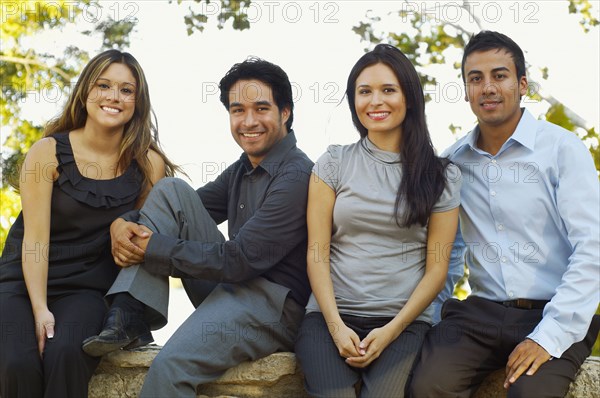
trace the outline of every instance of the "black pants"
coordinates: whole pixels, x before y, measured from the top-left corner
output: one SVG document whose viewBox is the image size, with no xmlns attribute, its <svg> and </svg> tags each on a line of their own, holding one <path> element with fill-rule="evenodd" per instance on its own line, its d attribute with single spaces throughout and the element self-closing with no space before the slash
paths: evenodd
<svg viewBox="0 0 600 398">
<path fill-rule="evenodd" d="M 94 291 L 82 291 L 48 298 L 48 307 L 55 317 L 55 333 L 53 339 L 47 340 L 43 356 L 39 355 L 31 303 L 27 294 L 0 293 L 0 394 L 2 398 L 31 397 L 63 398 L 71 397 L 82 398 L 87 396 L 89 382 L 99 362 L 99 358 L 90 357 L 82 351 L 81 346 L 83 339 L 88 336 L 98 334 L 101 329 L 106 307 L 102 294 Z"/>
<path fill-rule="evenodd" d="M 355 386 L 359 381 L 363 382 L 359 397 L 391 397 L 398 398 L 403 397 L 407 379 L 425 336 L 430 327 L 429 323 L 418 321 L 413 322 L 402 332 L 398 338 L 390 343 L 376 360 L 364 369 L 349 366 L 340 355 L 321 312 L 311 312 L 305 316 L 298 335 L 295 348 L 296 354 L 305 375 L 305 388 L 311 397 L 328 397 L 345 398 L 356 397 Z M 370 331 L 388 323 L 393 318 L 371 317 L 360 317 L 341 314 L 342 319 L 347 326 L 356 332 L 360 339 L 364 339 Z"/>
<path fill-rule="evenodd" d="M 472 296 L 461 302 L 455 299 L 447 300 L 442 310 L 442 321 L 432 328 L 424 342 L 420 360 L 415 369 L 410 391 L 413 398 L 469 397 L 473 395 L 487 375 L 496 370 L 505 368 L 509 356 L 515 347 L 531 333 L 541 320 L 543 310 L 539 309 L 530 310 L 506 307 L 488 300 Z M 595 316 L 585 338 L 581 341 L 572 345 L 561 357 L 543 364 L 533 376 L 527 376 L 524 372 L 508 390 L 507 397 L 564 397 L 580 366 L 590 354 L 600 326 L 600 316 Z"/>
</svg>

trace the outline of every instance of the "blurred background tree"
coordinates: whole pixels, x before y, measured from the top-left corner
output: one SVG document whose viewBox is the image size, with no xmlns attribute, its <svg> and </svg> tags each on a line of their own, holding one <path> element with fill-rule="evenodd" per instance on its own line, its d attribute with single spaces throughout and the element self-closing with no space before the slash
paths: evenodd
<svg viewBox="0 0 600 398">
<path fill-rule="evenodd" d="M 76 19 L 84 18 L 96 22 L 94 30 L 80 31 L 82 35 L 91 37 L 99 41 L 101 50 L 111 48 L 126 48 L 129 43 L 129 36 L 135 25 L 135 20 L 115 20 L 106 11 L 103 18 L 99 18 L 101 7 L 96 0 L 75 1 L 19 1 L 3 2 L 0 12 L 0 65 L 1 87 L 0 110 L 3 151 L 1 160 L 2 178 L 2 185 L 0 189 L 1 208 L 0 219 L 0 241 L 3 248 L 8 229 L 20 211 L 20 201 L 18 196 L 8 184 L 9 180 L 18 177 L 19 166 L 31 145 L 42 136 L 43 126 L 26 119 L 22 115 L 22 105 L 28 96 L 37 96 L 50 95 L 57 98 L 64 98 L 82 67 L 89 59 L 88 53 L 74 46 L 63 48 L 59 55 L 37 52 L 31 46 L 32 41 L 49 30 L 63 30 L 74 27 Z"/>
<path fill-rule="evenodd" d="M 352 30 L 371 46 L 382 42 L 394 45 L 403 51 L 415 66 L 420 76 L 424 87 L 435 86 L 438 82 L 434 75 L 428 72 L 428 68 L 439 64 L 452 65 L 460 79 L 460 70 L 462 50 L 473 34 L 486 29 L 495 30 L 476 15 L 476 10 L 481 11 L 482 6 L 480 2 L 463 1 L 460 7 L 466 16 L 460 19 L 470 23 L 461 25 L 454 19 L 444 21 L 444 13 L 439 13 L 439 5 L 433 3 L 429 10 L 425 1 L 420 8 L 415 7 L 415 3 L 407 0 L 399 2 L 399 10 L 386 16 L 388 25 L 392 23 L 402 29 L 388 32 L 381 28 L 383 17 L 367 14 L 364 20 L 359 22 Z M 546 66 L 527 64 L 531 85 L 528 94 L 529 98 L 546 102 L 549 106 L 545 116 L 547 120 L 575 133 L 585 142 L 593 157 L 597 170 L 600 170 L 600 138 L 597 131 L 583 118 L 552 95 L 545 92 L 539 84 L 533 83 L 532 74 L 546 80 L 550 72 Z M 592 15 L 590 0 L 565 0 L 565 12 L 581 15 L 580 25 L 584 32 L 598 34 L 599 21 Z M 521 8 L 515 3 L 511 7 L 514 13 L 521 13 L 521 19 L 527 21 L 527 12 L 535 11 L 534 3 L 527 3 Z M 447 127 L 454 133 L 458 132 L 455 126 L 451 125 Z"/>
<path fill-rule="evenodd" d="M 424 87 L 434 86 L 438 83 L 435 77 L 427 72 L 427 68 L 434 65 L 449 64 L 460 74 L 461 51 L 473 33 L 490 28 L 475 14 L 482 8 L 482 3 L 465 0 L 461 2 L 452 2 L 453 6 L 459 6 L 469 16 L 463 19 L 474 22 L 475 29 L 464 26 L 452 19 L 444 21 L 444 15 L 437 11 L 441 5 L 433 2 L 428 10 L 426 2 L 417 3 L 413 1 L 405 0 L 398 2 L 398 11 L 387 16 L 399 30 L 389 31 L 378 28 L 383 18 L 367 12 L 363 21 L 359 21 L 353 30 L 368 46 L 365 51 L 369 50 L 375 45 L 383 42 L 394 45 L 403 51 L 416 67 Z M 188 13 L 184 19 L 188 35 L 203 31 L 212 16 L 216 19 L 218 28 L 222 29 L 230 23 L 232 28 L 238 30 L 251 29 L 251 24 L 246 12 L 252 2 L 248 0 L 220 0 L 220 2 L 207 0 L 197 0 L 189 1 L 177 0 L 178 5 L 188 5 Z M 575 133 L 585 142 L 591 153 L 595 163 L 596 169 L 600 171 L 600 138 L 597 131 L 583 118 L 552 95 L 543 91 L 539 85 L 533 83 L 528 94 L 529 98 L 546 102 L 550 105 L 545 116 L 547 120 Z M 598 34 L 599 21 L 592 12 L 592 3 L 588 0 L 563 0 L 565 13 L 580 15 L 579 24 L 584 32 Z M 527 3 L 521 7 L 514 3 L 512 9 L 516 17 L 520 16 L 525 22 L 535 9 L 535 3 Z M 546 80 L 550 71 L 544 65 L 527 65 L 529 75 L 534 70 Z M 458 133 L 457 127 L 451 124 L 447 127 L 454 133 Z M 430 100 L 429 94 L 425 100 Z"/>
</svg>

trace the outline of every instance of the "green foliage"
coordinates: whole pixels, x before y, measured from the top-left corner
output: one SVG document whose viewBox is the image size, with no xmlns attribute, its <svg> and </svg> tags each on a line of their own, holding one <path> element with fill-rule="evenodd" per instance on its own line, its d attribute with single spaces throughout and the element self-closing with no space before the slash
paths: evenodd
<svg viewBox="0 0 600 398">
<path fill-rule="evenodd" d="M 13 191 L 2 189 L 0 192 L 0 251 L 3 250 L 4 246 L 10 227 L 15 220 L 21 208 L 19 195 Z"/>
<path fill-rule="evenodd" d="M 460 280 L 457 283 L 455 287 L 454 293 L 453 296 L 459 299 L 462 300 L 466 299 L 469 294 L 469 290 L 467 288 L 469 272 L 469 270 L 465 263 L 464 269 L 464 273 Z"/>
<path fill-rule="evenodd" d="M 81 8 L 74 8 L 66 1 L 41 1 L 35 2 L 19 1 L 10 3 L 11 7 L 5 6 L 1 8 L 1 16 L 2 22 L 0 30 L 2 37 L 3 44 L 0 50 L 0 67 L 2 98 L 1 106 L 2 126 L 10 125 L 18 120 L 20 112 L 20 105 L 26 97 L 28 92 L 39 91 L 49 87 L 56 87 L 62 90 L 69 85 L 71 77 L 75 76 L 77 64 L 69 65 L 67 59 L 54 56 L 49 54 L 37 52 L 23 43 L 24 39 L 41 33 L 47 29 L 59 29 L 65 26 L 71 18 L 76 18 L 81 12 Z M 88 5 L 90 1 L 82 1 L 82 5 Z"/>
<path fill-rule="evenodd" d="M 591 355 L 594 356 L 600 356 L 600 335 L 598 335 L 595 342 L 594 346 L 593 346 Z M 599 305 L 596 311 L 596 315 L 600 315 L 600 305 Z"/>
<path fill-rule="evenodd" d="M 2 77 L 2 100 L 1 104 L 2 126 L 10 125 L 19 119 L 21 102 L 26 98 L 28 93 L 45 90 L 50 88 L 64 91 L 81 68 L 89 59 L 88 53 L 73 46 L 67 47 L 61 55 L 55 55 L 36 51 L 25 42 L 38 35 L 42 35 L 47 29 L 63 29 L 77 21 L 86 7 L 95 6 L 101 8 L 97 1 L 90 0 L 72 1 L 15 1 L 10 3 L 11 7 L 2 6 L 2 22 L 0 32 L 2 36 L 3 44 L 0 50 L 0 73 Z M 93 32 L 88 30 L 80 33 L 86 35 L 99 34 L 103 36 L 101 49 L 114 48 L 123 48 L 129 45 L 129 36 L 136 22 L 132 20 L 117 21 L 109 17 L 103 20 L 99 19 Z"/>
<path fill-rule="evenodd" d="M 56 90 L 62 94 L 56 97 L 66 98 L 72 81 L 91 57 L 86 51 L 74 45 L 67 46 L 56 54 L 37 51 L 29 43 L 37 36 L 43 35 L 47 30 L 62 30 L 76 26 L 78 21 L 92 21 L 92 28 L 82 29 L 79 33 L 86 36 L 98 37 L 99 51 L 111 48 L 124 49 L 130 45 L 130 36 L 137 22 L 130 12 L 119 19 L 114 3 L 107 5 L 102 13 L 103 7 L 99 0 L 48 0 L 28 1 L 22 0 L 3 3 L 0 12 L 2 45 L 0 49 L 0 72 L 1 80 L 0 113 L 3 144 L 3 152 L 0 160 L 2 173 L 0 227 L 0 243 L 5 241 L 7 229 L 20 210 L 20 202 L 17 195 L 10 185 L 17 183 L 20 165 L 32 144 L 42 136 L 43 126 L 37 122 L 24 119 L 21 111 L 22 105 L 28 94 L 39 95 L 44 91 Z M 219 29 L 223 29 L 226 23 L 231 20 L 233 29 L 243 30 L 251 27 L 246 12 L 251 1 L 222 0 L 218 2 L 207 0 L 195 0 L 184 20 L 190 34 L 197 30 L 202 32 L 211 15 L 216 15 Z M 126 4 L 122 6 L 127 12 L 130 8 Z M 194 5 L 199 6 L 200 10 L 194 9 Z"/>
<path fill-rule="evenodd" d="M 228 21 L 231 20 L 233 29 L 238 30 L 250 29 L 250 22 L 247 14 L 247 10 L 251 3 L 251 0 L 220 0 L 220 2 L 208 0 L 194 0 L 194 4 L 188 6 L 189 14 L 184 17 L 184 22 L 186 26 L 188 35 L 192 35 L 196 31 L 203 32 L 210 16 L 216 15 L 218 29 L 223 29 Z M 177 0 L 177 4 L 180 5 L 185 1 Z M 184 3 L 189 4 L 188 0 Z"/>
<path fill-rule="evenodd" d="M 3 143 L 3 152 L 0 160 L 2 172 L 0 228 L 0 242 L 4 242 L 8 226 L 20 210 L 20 202 L 10 183 L 17 183 L 19 167 L 32 144 L 41 137 L 43 128 L 39 123 L 24 118 L 22 114 L 22 105 L 29 95 L 37 96 L 52 89 L 63 94 L 56 97 L 66 98 L 66 93 L 78 72 L 89 59 L 88 52 L 74 46 L 68 46 L 58 55 L 35 50 L 29 43 L 50 29 L 61 30 L 74 25 L 90 9 L 103 9 L 97 0 L 53 0 L 49 1 L 15 1 L 4 3 L 0 9 L 0 32 L 2 39 L 0 50 L 0 70 L 1 82 L 0 112 Z M 103 19 L 98 17 L 91 18 L 88 14 L 87 20 L 97 20 L 93 30 L 79 32 L 86 36 L 102 36 L 100 50 L 111 48 L 123 48 L 129 45 L 129 36 L 135 25 L 135 21 L 128 19 L 117 21 L 109 16 Z"/>
<path fill-rule="evenodd" d="M 109 19 L 100 23 L 96 26 L 95 31 L 103 34 L 103 39 L 102 44 L 103 48 L 117 48 L 117 49 L 129 47 L 130 43 L 129 38 L 130 33 L 133 31 L 134 25 L 131 21 L 126 20 L 122 21 L 116 21 L 110 16 Z"/>
<path fill-rule="evenodd" d="M 462 127 L 458 126 L 453 125 L 455 124 L 451 124 L 450 123 L 449 128 L 453 135 L 458 135 L 462 129 Z"/>
<path fill-rule="evenodd" d="M 413 64 L 419 73 L 421 84 L 425 87 L 437 85 L 436 77 L 426 73 L 426 67 L 431 65 L 447 63 L 446 50 L 450 48 L 463 48 L 465 43 L 468 39 L 470 32 L 456 25 L 445 24 L 431 14 L 423 13 L 412 10 L 401 9 L 397 14 L 398 19 L 402 22 L 398 24 L 402 31 L 390 32 L 379 37 L 374 28 L 381 19 L 380 17 L 365 15 L 366 21 L 361 21 L 358 25 L 353 27 L 353 31 L 359 35 L 363 41 L 369 42 L 374 45 L 384 42 L 394 45 L 402 51 Z M 431 100 L 431 95 L 426 92 L 425 97 L 426 101 Z M 460 68 L 460 63 L 454 62 L 453 65 L 456 69 Z"/>
<path fill-rule="evenodd" d="M 594 161 L 596 169 L 600 171 L 600 136 L 593 127 L 588 129 L 579 127 L 566 113 L 564 105 L 560 103 L 552 104 L 546 114 L 546 120 L 547 120 L 577 134 L 588 147 Z"/>
<path fill-rule="evenodd" d="M 396 31 L 379 33 L 377 27 L 382 20 L 380 16 L 373 16 L 367 13 L 364 20 L 353 27 L 353 31 L 360 36 L 362 40 L 373 46 L 382 42 L 390 43 L 403 51 L 417 69 L 424 87 L 437 84 L 435 77 L 427 73 L 427 67 L 443 63 L 448 64 L 452 63 L 458 74 L 461 65 L 460 58 L 462 51 L 450 51 L 454 49 L 463 49 L 473 32 L 455 23 L 445 22 L 434 13 L 420 12 L 413 9 L 408 12 L 402 8 L 396 15 L 398 22 Z M 561 103 L 551 96 L 545 97 L 531 86 L 527 96 L 538 101 L 545 100 L 551 104 L 546 116 L 549 121 L 577 133 L 584 131 L 585 135 L 579 137 L 588 145 L 595 162 L 596 169 L 600 171 L 600 158 L 599 149 L 600 137 L 594 128 L 586 128 L 585 122 Z M 582 24 L 586 32 L 593 26 L 598 26 L 598 21 L 591 15 L 589 1 L 583 0 L 569 0 L 569 12 L 582 14 Z M 463 300 L 468 294 L 467 282 L 468 278 L 468 270 L 465 266 L 465 274 L 457 284 L 454 295 Z M 549 72 L 548 67 L 539 67 L 543 79 L 547 79 Z M 454 135 L 461 129 L 452 124 L 448 127 Z M 463 5 L 463 10 L 471 14 L 468 5 Z M 472 14 L 470 20 L 479 21 Z M 427 3 L 422 3 L 424 8 Z M 431 99 L 426 96 L 426 101 Z"/>
<path fill-rule="evenodd" d="M 353 27 L 353 31 L 372 46 L 384 42 L 394 45 L 402 51 L 415 66 L 420 77 L 423 87 L 430 87 L 437 84 L 436 78 L 427 72 L 429 67 L 440 64 L 452 64 L 459 74 L 462 51 L 452 51 L 464 48 L 473 32 L 457 23 L 444 21 L 439 15 L 426 9 L 417 10 L 412 7 L 402 7 L 397 13 L 391 15 L 398 20 L 398 31 L 379 33 L 377 27 L 382 21 L 382 17 L 366 14 L 365 19 Z M 595 161 L 596 169 L 600 171 L 599 136 L 597 131 L 593 128 L 588 127 L 584 120 L 554 97 L 542 93 L 531 85 L 526 96 L 537 101 L 546 101 L 551 105 L 546 116 L 548 120 L 578 134 L 587 145 Z M 598 26 L 598 20 L 594 18 L 591 12 L 591 3 L 587 0 L 569 0 L 568 9 L 570 13 L 579 13 L 582 18 L 581 24 L 587 33 L 592 27 Z M 462 11 L 469 14 L 469 20 L 477 23 L 479 29 L 483 29 L 478 19 L 472 12 L 466 1 L 461 7 Z M 544 80 L 548 78 L 549 72 L 548 67 L 538 67 Z M 457 127 L 452 124 L 448 127 L 454 134 L 458 131 Z M 432 98 L 426 93 L 426 102 Z M 426 7 L 427 3 L 423 2 L 421 7 Z"/>
<path fill-rule="evenodd" d="M 566 129 L 570 131 L 575 131 L 576 126 L 568 116 L 566 115 L 564 105 L 559 103 L 550 107 L 546 114 L 546 119 L 550 122 L 561 126 Z"/>
<path fill-rule="evenodd" d="M 600 171 L 600 136 L 593 126 L 592 128 L 585 130 L 585 134 L 581 138 L 585 143 L 589 143 L 589 148 L 595 164 L 596 169 Z"/>
<path fill-rule="evenodd" d="M 34 143 L 42 137 L 42 126 L 32 124 L 30 121 L 24 120 L 19 122 L 11 135 L 9 135 L 4 143 L 4 147 L 11 150 L 2 160 L 2 186 L 6 188 L 9 184 L 16 188 L 19 174 L 20 167 L 25 157 L 25 154 Z"/>
<path fill-rule="evenodd" d="M 599 25 L 600 24 L 599 20 L 594 17 L 591 12 L 591 8 L 592 6 L 589 0 L 569 0 L 569 5 L 568 9 L 570 14 L 579 14 L 581 17 L 580 24 L 585 32 L 589 32 L 591 28 Z"/>
</svg>

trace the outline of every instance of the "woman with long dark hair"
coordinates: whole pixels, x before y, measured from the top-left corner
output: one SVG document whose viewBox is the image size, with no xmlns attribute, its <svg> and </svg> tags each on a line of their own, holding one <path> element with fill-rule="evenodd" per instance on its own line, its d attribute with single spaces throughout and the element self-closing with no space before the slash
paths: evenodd
<svg viewBox="0 0 600 398">
<path fill-rule="evenodd" d="M 357 382 L 362 382 L 360 396 L 403 396 L 407 377 L 431 322 L 431 309 L 427 309 L 445 284 L 450 253 L 457 227 L 460 185 L 460 170 L 446 160 L 435 155 L 425 120 L 423 90 L 414 67 L 401 51 L 392 46 L 381 44 L 359 59 L 349 75 L 346 92 L 353 122 L 361 137 L 358 142 L 347 146 L 332 145 L 316 164 L 309 187 L 308 210 L 308 273 L 313 291 L 296 345 L 296 351 L 305 375 L 307 392 L 316 397 L 355 397 Z"/>
<path fill-rule="evenodd" d="M 9 231 L 0 262 L 0 395 L 5 398 L 22 397 L 86 397 L 88 383 L 99 361 L 81 351 L 81 343 L 84 338 L 100 330 L 107 307 L 103 297 L 119 271 L 111 256 L 109 228 L 112 221 L 124 212 L 140 207 L 153 184 L 166 175 L 173 175 L 178 168 L 159 149 L 146 78 L 137 60 L 129 54 L 115 50 L 108 50 L 94 57 L 84 69 L 61 114 L 47 125 L 43 137 L 31 147 L 25 159 L 19 178 L 22 211 Z"/>
</svg>

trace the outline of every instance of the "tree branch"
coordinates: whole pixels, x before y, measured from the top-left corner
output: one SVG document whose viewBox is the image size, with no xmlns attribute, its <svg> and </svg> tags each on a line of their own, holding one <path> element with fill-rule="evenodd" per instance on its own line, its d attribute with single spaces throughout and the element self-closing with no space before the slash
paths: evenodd
<svg viewBox="0 0 600 398">
<path fill-rule="evenodd" d="M 540 88 L 537 93 L 544 101 L 548 102 L 551 106 L 562 105 L 564 109 L 565 115 L 570 119 L 573 124 L 586 130 L 589 130 L 591 127 L 587 121 L 572 110 L 563 103 L 551 95 L 542 93 Z"/>
<path fill-rule="evenodd" d="M 475 15 L 472 11 L 471 1 L 465 0 L 463 3 L 462 8 L 463 8 L 468 12 L 475 22 L 480 30 L 482 30 L 482 28 L 481 19 Z"/>
<path fill-rule="evenodd" d="M 59 68 L 49 66 L 43 62 L 35 59 L 28 58 L 24 58 L 9 56 L 5 56 L 1 55 L 0 58 L 0 62 L 7 62 L 21 64 L 26 66 L 30 65 L 34 65 L 42 68 L 47 69 L 58 74 L 62 77 L 67 81 L 71 81 L 70 80 L 72 76 L 71 76 L 64 71 Z"/>
</svg>

